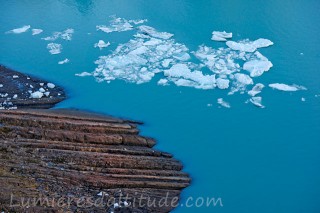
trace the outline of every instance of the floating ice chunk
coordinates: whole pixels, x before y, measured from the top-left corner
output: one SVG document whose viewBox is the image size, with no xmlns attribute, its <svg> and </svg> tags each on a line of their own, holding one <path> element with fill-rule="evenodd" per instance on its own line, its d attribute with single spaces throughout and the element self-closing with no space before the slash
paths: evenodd
<svg viewBox="0 0 320 213">
<path fill-rule="evenodd" d="M 216 84 L 219 89 L 225 89 L 229 88 L 229 83 L 231 82 L 227 79 L 219 78 L 217 79 L 216 80 Z"/>
<path fill-rule="evenodd" d="M 55 88 L 55 84 L 51 83 L 47 83 L 47 87 L 51 89 Z"/>
<path fill-rule="evenodd" d="M 306 100 L 303 96 L 301 99 L 302 102 L 305 102 Z"/>
<path fill-rule="evenodd" d="M 62 45 L 60 44 L 54 43 L 50 43 L 47 45 L 47 49 L 49 49 L 49 52 L 52 54 L 60 54 L 62 49 Z"/>
<path fill-rule="evenodd" d="M 98 25 L 96 26 L 97 30 L 100 30 L 107 33 L 115 32 L 119 32 L 128 31 L 133 29 L 133 26 L 129 23 L 134 23 L 135 21 L 138 25 L 141 21 L 142 23 L 142 20 L 138 21 L 128 20 L 122 18 L 118 18 L 114 16 L 111 16 L 112 20 L 109 22 L 109 26 L 102 25 Z"/>
<path fill-rule="evenodd" d="M 301 90 L 308 90 L 305 87 L 296 85 L 288 85 L 280 83 L 272 83 L 274 84 L 269 84 L 269 88 L 270 86 L 271 88 L 283 91 L 292 91 L 290 92 Z"/>
<path fill-rule="evenodd" d="M 237 82 L 238 83 L 242 85 L 249 85 L 253 84 L 253 81 L 248 75 L 240 73 L 236 73 L 234 76 Z"/>
<path fill-rule="evenodd" d="M 54 41 L 60 38 L 66 40 L 70 40 L 68 41 L 72 40 L 72 36 L 74 32 L 74 29 L 70 28 L 62 32 L 55 32 L 51 35 L 53 36 L 46 37 L 41 39 L 49 41 Z"/>
<path fill-rule="evenodd" d="M 250 100 L 250 102 L 256 106 L 261 108 L 265 108 L 266 107 L 262 105 L 262 97 L 252 97 Z"/>
<path fill-rule="evenodd" d="M 147 19 L 142 19 L 144 20 L 129 20 L 129 22 L 134 24 L 137 25 L 142 24 L 148 21 Z"/>
<path fill-rule="evenodd" d="M 43 30 L 41 29 L 32 29 L 32 35 L 37 35 L 43 32 Z"/>
<path fill-rule="evenodd" d="M 250 60 L 252 61 L 245 62 L 244 66 L 243 64 L 243 69 L 250 72 L 250 76 L 252 77 L 256 77 L 260 76 L 266 71 L 270 70 L 270 69 L 273 65 L 270 61 L 266 60 Z"/>
<path fill-rule="evenodd" d="M 267 47 L 274 44 L 273 43 L 273 42 L 267 39 L 259 39 L 252 42 L 253 41 L 246 40 L 238 42 L 232 41 L 227 41 L 226 44 L 228 47 L 234 50 L 246 52 L 253 52 L 257 50 L 259 48 Z"/>
<path fill-rule="evenodd" d="M 19 78 L 19 76 L 17 75 L 13 75 L 12 78 L 15 79 Z"/>
<path fill-rule="evenodd" d="M 30 98 L 39 99 L 43 97 L 43 93 L 39 91 L 37 91 L 32 93 L 31 92 Z"/>
<path fill-rule="evenodd" d="M 228 33 L 224 31 L 222 32 L 217 31 L 213 31 L 212 33 L 212 37 L 211 39 L 215 41 L 228 41 L 226 40 L 232 38 L 232 33 Z"/>
<path fill-rule="evenodd" d="M 215 77 L 214 75 L 204 75 L 202 72 L 198 71 L 194 71 L 192 72 L 188 66 L 189 65 L 183 64 L 175 64 L 168 70 L 164 70 L 164 75 L 168 77 L 178 86 L 184 86 L 193 87 L 201 89 L 211 89 L 215 88 L 216 84 Z"/>
<path fill-rule="evenodd" d="M 152 27 L 144 25 L 140 26 L 138 28 L 141 32 L 142 33 L 149 36 L 156 38 L 166 39 L 170 39 L 173 35 L 173 34 L 165 32 L 159 32 L 157 31 Z"/>
<path fill-rule="evenodd" d="M 58 64 L 62 65 L 63 64 L 69 63 L 71 61 L 67 58 L 63 60 L 58 62 Z"/>
<path fill-rule="evenodd" d="M 247 93 L 251 96 L 256 96 L 257 94 L 261 93 L 262 89 L 266 86 L 262 85 L 264 84 L 258 83 L 251 89 L 253 90 L 251 90 Z"/>
<path fill-rule="evenodd" d="M 13 97 L 13 99 L 17 99 L 18 95 L 16 94 L 14 94 Z"/>
<path fill-rule="evenodd" d="M 0 88 L 4 87 L 3 86 L 3 84 L 0 84 Z"/>
<path fill-rule="evenodd" d="M 166 79 L 161 79 L 156 83 L 159 85 L 165 86 L 168 85 L 168 80 Z"/>
<path fill-rule="evenodd" d="M 162 66 L 165 68 L 169 67 L 170 63 L 174 60 L 172 59 L 166 59 L 162 61 Z"/>
<path fill-rule="evenodd" d="M 79 74 L 75 74 L 76 76 L 83 77 L 88 76 L 92 76 L 92 74 L 88 72 L 83 72 Z"/>
<path fill-rule="evenodd" d="M 40 92 L 44 93 L 45 91 L 45 89 L 44 88 L 40 88 L 39 91 Z"/>
<path fill-rule="evenodd" d="M 46 92 L 43 94 L 47 97 L 49 97 L 50 93 L 51 92 Z"/>
<path fill-rule="evenodd" d="M 217 101 L 217 103 L 223 107 L 227 108 L 231 108 L 230 104 L 227 102 L 222 99 L 224 98 L 218 98 Z"/>
<path fill-rule="evenodd" d="M 109 46 L 110 46 L 110 42 L 106 43 L 102 40 L 99 40 L 99 42 L 95 44 L 94 45 L 95 48 L 99 47 L 100 51 L 102 48 L 105 48 Z"/>
<path fill-rule="evenodd" d="M 20 28 L 17 28 L 6 32 L 6 33 L 10 33 L 17 34 L 23 33 L 29 30 L 31 27 L 30 25 L 26 25 Z"/>
</svg>

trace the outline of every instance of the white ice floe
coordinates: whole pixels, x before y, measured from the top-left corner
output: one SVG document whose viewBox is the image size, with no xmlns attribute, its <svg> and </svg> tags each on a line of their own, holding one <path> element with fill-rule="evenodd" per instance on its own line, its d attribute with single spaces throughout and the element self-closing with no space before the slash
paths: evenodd
<svg viewBox="0 0 320 213">
<path fill-rule="evenodd" d="M 216 84 L 219 89 L 228 89 L 229 87 L 229 83 L 231 82 L 227 79 L 219 78 L 217 79 L 216 80 Z"/>
<path fill-rule="evenodd" d="M 17 93 L 16 95 L 15 93 L 12 98 L 15 99 L 19 98 L 18 97 Z"/>
<path fill-rule="evenodd" d="M 266 86 L 262 85 L 264 84 L 258 83 L 247 93 L 251 96 L 255 96 L 260 93 L 261 93 L 262 89 Z"/>
<path fill-rule="evenodd" d="M 19 78 L 19 76 L 17 75 L 13 75 L 12 78 L 15 79 Z"/>
<path fill-rule="evenodd" d="M 20 28 L 18 28 L 5 32 L 8 33 L 18 34 L 26 32 L 32 27 L 30 25 L 26 25 Z"/>
<path fill-rule="evenodd" d="M 227 41 L 227 39 L 231 39 L 232 37 L 232 33 L 228 33 L 224 31 L 223 32 L 217 31 L 213 31 L 212 33 L 212 37 L 211 39 L 215 41 Z"/>
<path fill-rule="evenodd" d="M 260 76 L 265 72 L 270 70 L 270 69 L 273 65 L 270 61 L 266 60 L 252 60 L 247 62 L 243 65 L 243 69 L 250 72 L 250 76 L 252 77 L 256 77 Z"/>
<path fill-rule="evenodd" d="M 81 72 L 83 73 L 75 74 L 75 75 L 80 77 L 91 76 L 92 76 L 92 73 L 86 72 Z"/>
<path fill-rule="evenodd" d="M 281 83 L 272 83 L 274 84 L 269 84 L 269 88 L 270 86 L 271 88 L 283 91 L 287 91 L 291 92 L 301 90 L 308 90 L 305 87 L 297 85 L 288 85 Z"/>
<path fill-rule="evenodd" d="M 118 18 L 115 16 L 111 16 L 112 20 L 109 22 L 109 26 L 103 25 L 98 25 L 96 26 L 97 30 L 100 30 L 107 33 L 116 32 L 120 32 L 132 30 L 134 29 L 134 26 L 132 25 L 139 25 L 144 23 L 148 21 L 146 19 L 142 20 L 127 20 L 123 18 Z"/>
<path fill-rule="evenodd" d="M 30 98 L 38 99 L 42 98 L 44 94 L 42 92 L 38 91 L 31 93 Z"/>
<path fill-rule="evenodd" d="M 213 89 L 215 86 L 215 76 L 213 75 L 204 75 L 202 72 L 198 71 L 191 71 L 187 64 L 174 64 L 170 69 L 166 70 L 164 70 L 164 75 L 166 76 L 178 86 L 184 86 L 197 88 L 202 89 Z"/>
<path fill-rule="evenodd" d="M 222 99 L 224 98 L 218 98 L 217 101 L 217 103 L 223 107 L 227 108 L 231 108 L 230 104 L 227 102 Z"/>
<path fill-rule="evenodd" d="M 254 41 L 246 40 L 244 40 L 239 42 L 231 41 L 227 41 L 226 44 L 228 47 L 234 50 L 246 52 L 253 52 L 257 50 L 259 48 L 267 47 L 273 45 L 273 42 L 267 39 L 263 39 L 261 38 Z"/>
<path fill-rule="evenodd" d="M 96 48 L 99 47 L 100 50 L 109 46 L 110 46 L 110 42 L 105 43 L 103 40 L 99 40 L 99 42 L 94 44 L 95 49 Z"/>
<path fill-rule="evenodd" d="M 50 92 L 44 92 L 44 94 L 47 98 L 48 96 L 49 98 Z"/>
<path fill-rule="evenodd" d="M 302 102 L 305 102 L 306 100 L 303 96 L 301 99 Z"/>
<path fill-rule="evenodd" d="M 166 39 L 170 39 L 173 35 L 173 34 L 165 32 L 159 32 L 154 29 L 155 28 L 148 26 L 145 25 L 138 27 L 142 34 L 143 33 L 145 35 L 150 36 L 155 38 Z"/>
<path fill-rule="evenodd" d="M 43 30 L 41 29 L 32 29 L 32 35 L 37 35 L 43 32 Z"/>
<path fill-rule="evenodd" d="M 51 83 L 47 83 L 47 87 L 51 89 L 55 88 L 55 84 Z"/>
<path fill-rule="evenodd" d="M 168 85 L 168 82 L 170 82 L 166 79 L 161 79 L 156 83 L 159 85 L 164 86 Z"/>
<path fill-rule="evenodd" d="M 250 102 L 256 106 L 261 108 L 265 108 L 266 107 L 262 105 L 262 97 L 252 97 L 251 99 L 250 97 Z"/>
<path fill-rule="evenodd" d="M 60 54 L 62 49 L 62 45 L 60 44 L 54 43 L 50 43 L 47 45 L 47 49 L 49 49 L 49 52 L 52 54 Z"/>
<path fill-rule="evenodd" d="M 58 62 L 58 64 L 62 65 L 63 64 L 69 63 L 71 61 L 67 58 L 63 60 Z"/>
<path fill-rule="evenodd" d="M 51 35 L 53 36 L 46 37 L 41 39 L 49 41 L 54 41 L 58 39 L 68 40 L 68 41 L 72 40 L 72 36 L 74 32 L 74 29 L 71 28 L 67 29 L 61 32 L 55 32 Z"/>
</svg>

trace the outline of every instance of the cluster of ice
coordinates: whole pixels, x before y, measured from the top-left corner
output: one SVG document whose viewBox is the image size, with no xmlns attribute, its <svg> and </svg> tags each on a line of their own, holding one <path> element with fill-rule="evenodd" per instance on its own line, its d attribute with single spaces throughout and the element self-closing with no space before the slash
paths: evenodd
<svg viewBox="0 0 320 213">
<path fill-rule="evenodd" d="M 43 30 L 41 29 L 32 29 L 32 35 L 37 35 L 43 32 Z"/>
<path fill-rule="evenodd" d="M 231 108 L 230 104 L 227 102 L 222 99 L 224 98 L 218 98 L 217 101 L 217 103 L 223 107 L 227 108 Z"/>
<path fill-rule="evenodd" d="M 269 88 L 270 86 L 271 88 L 283 91 L 287 91 L 292 92 L 300 90 L 308 90 L 305 87 L 297 85 L 288 85 L 281 83 L 272 83 L 274 84 L 269 84 Z"/>
<path fill-rule="evenodd" d="M 267 47 L 273 45 L 273 42 L 267 39 L 266 39 L 261 38 L 254 41 L 246 40 L 248 39 L 239 42 L 231 41 L 227 41 L 226 44 L 228 47 L 234 50 L 245 52 L 255 52 L 258 48 L 262 48 Z"/>
<path fill-rule="evenodd" d="M 262 85 L 264 84 L 258 83 L 247 93 L 251 96 L 255 96 L 260 93 L 261 93 L 262 89 L 266 86 Z"/>
<path fill-rule="evenodd" d="M 9 31 L 5 32 L 8 33 L 18 34 L 26 32 L 32 27 L 30 25 L 26 25 L 24 26 L 19 28 L 13 29 Z"/>
<path fill-rule="evenodd" d="M 47 49 L 49 49 L 49 52 L 52 54 L 60 54 L 62 49 L 62 45 L 60 44 L 54 43 L 50 43 L 48 44 L 47 45 Z"/>
<path fill-rule="evenodd" d="M 67 58 L 63 60 L 58 62 L 58 64 L 62 65 L 63 64 L 69 63 L 71 61 Z"/>
<path fill-rule="evenodd" d="M 96 26 L 97 30 L 100 30 L 107 33 L 116 32 L 120 32 L 132 30 L 134 29 L 134 25 L 139 25 L 144 23 L 148 21 L 146 20 L 127 20 L 123 18 L 118 18 L 115 16 L 111 16 L 112 20 L 109 22 L 109 26 L 104 25 L 100 25 Z"/>
<path fill-rule="evenodd" d="M 232 33 L 228 33 L 224 31 L 223 32 L 217 31 L 213 31 L 212 33 L 212 37 L 211 39 L 215 41 L 227 41 L 227 39 L 231 39 L 232 37 Z"/>
<path fill-rule="evenodd" d="M 94 45 L 95 48 L 99 47 L 100 50 L 109 46 L 110 46 L 110 42 L 105 43 L 103 40 L 99 40 L 99 42 L 95 44 Z"/>
<path fill-rule="evenodd" d="M 48 41 L 54 41 L 58 39 L 68 40 L 68 41 L 72 40 L 72 36 L 74 32 L 74 29 L 70 28 L 68 29 L 67 29 L 61 32 L 55 32 L 51 35 L 53 36 L 46 37 L 41 39 Z"/>
</svg>

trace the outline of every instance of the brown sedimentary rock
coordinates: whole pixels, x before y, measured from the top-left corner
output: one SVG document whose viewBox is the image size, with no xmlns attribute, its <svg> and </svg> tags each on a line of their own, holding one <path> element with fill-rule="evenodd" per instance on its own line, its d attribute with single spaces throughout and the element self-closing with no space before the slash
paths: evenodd
<svg viewBox="0 0 320 213">
<path fill-rule="evenodd" d="M 189 176 L 181 171 L 183 165 L 169 154 L 154 150 L 155 140 L 140 135 L 135 122 L 87 113 L 65 110 L 22 110 L 6 111 L 0 111 L 0 211 L 9 212 L 168 212 L 176 206 L 176 201 L 182 189 L 188 186 L 190 182 Z M 35 206 L 32 202 L 28 208 L 21 206 L 21 198 L 38 199 Z M 70 205 L 60 205 L 56 202 L 45 203 L 45 197 L 51 201 L 61 199 L 61 203 Z M 94 205 L 91 201 L 98 201 L 103 199 L 104 203 L 98 202 Z M 10 206 L 10 202 L 16 206 Z"/>
</svg>

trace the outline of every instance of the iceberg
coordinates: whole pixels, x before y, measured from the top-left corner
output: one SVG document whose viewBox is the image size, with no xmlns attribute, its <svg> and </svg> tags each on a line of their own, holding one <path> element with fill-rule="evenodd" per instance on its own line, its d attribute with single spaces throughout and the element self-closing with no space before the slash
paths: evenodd
<svg viewBox="0 0 320 213">
<path fill-rule="evenodd" d="M 250 100 L 251 103 L 260 108 L 264 108 L 266 107 L 262 105 L 262 97 L 252 97 Z"/>
<path fill-rule="evenodd" d="M 270 86 L 271 88 L 283 91 L 287 91 L 291 92 L 301 90 L 308 90 L 305 87 L 297 85 L 288 85 L 281 83 L 272 83 L 274 84 L 269 84 L 269 88 Z"/>
<path fill-rule="evenodd" d="M 215 41 L 227 41 L 227 39 L 231 39 L 232 37 L 232 33 L 228 33 L 224 31 L 223 32 L 217 31 L 213 31 L 212 33 L 212 37 L 211 39 Z"/>
<path fill-rule="evenodd" d="M 262 89 L 266 86 L 262 85 L 264 84 L 258 83 L 251 89 L 253 90 L 251 90 L 247 93 L 251 96 L 256 96 L 257 94 L 261 93 Z"/>
<path fill-rule="evenodd" d="M 227 102 L 222 99 L 224 98 L 218 98 L 217 101 L 217 103 L 223 107 L 227 108 L 231 108 L 230 104 Z"/>
<path fill-rule="evenodd" d="M 270 69 L 273 65 L 270 61 L 266 60 L 250 60 L 252 61 L 245 62 L 243 66 L 243 69 L 250 72 L 250 76 L 252 77 L 256 77 L 260 76 L 265 72 L 270 70 Z"/>
<path fill-rule="evenodd" d="M 245 52 L 254 52 L 259 48 L 267 47 L 273 45 L 273 42 L 267 39 L 263 39 L 261 38 L 254 41 L 253 42 L 248 40 L 244 40 L 239 42 L 231 41 L 227 41 L 226 44 L 228 47 L 234 50 Z"/>
<path fill-rule="evenodd" d="M 60 54 L 62 49 L 62 45 L 60 44 L 54 43 L 50 43 L 47 45 L 47 49 L 49 49 L 49 52 L 52 54 Z"/>
<path fill-rule="evenodd" d="M 32 35 L 37 35 L 43 32 L 43 30 L 41 29 L 32 29 Z"/>
<path fill-rule="evenodd" d="M 5 32 L 8 33 L 18 34 L 26 32 L 32 27 L 30 25 L 26 25 L 20 28 L 18 28 Z"/>
<path fill-rule="evenodd" d="M 106 43 L 102 40 L 99 40 L 99 42 L 95 44 L 94 45 L 95 48 L 99 47 L 100 50 L 109 46 L 110 46 L 110 42 Z"/>
</svg>

